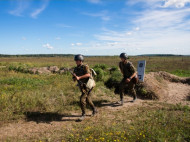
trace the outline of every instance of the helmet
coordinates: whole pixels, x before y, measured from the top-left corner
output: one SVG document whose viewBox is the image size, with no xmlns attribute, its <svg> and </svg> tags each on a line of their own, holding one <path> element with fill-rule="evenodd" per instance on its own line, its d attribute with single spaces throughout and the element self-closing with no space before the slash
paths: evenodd
<svg viewBox="0 0 190 142">
<path fill-rule="evenodd" d="M 77 55 L 75 55 L 74 60 L 77 61 L 84 61 L 84 59 L 83 55 L 79 54 Z"/>
<path fill-rule="evenodd" d="M 128 57 L 126 53 L 121 53 L 120 56 L 120 58 L 128 59 Z"/>
</svg>

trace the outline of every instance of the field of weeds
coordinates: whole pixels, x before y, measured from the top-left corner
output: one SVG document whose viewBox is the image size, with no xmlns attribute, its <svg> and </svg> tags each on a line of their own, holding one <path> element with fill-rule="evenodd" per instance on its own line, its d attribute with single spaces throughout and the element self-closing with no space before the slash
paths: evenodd
<svg viewBox="0 0 190 142">
<path fill-rule="evenodd" d="M 112 77 L 119 81 L 121 78 L 118 68 L 119 57 L 86 57 L 85 61 L 90 67 L 94 68 L 98 75 L 95 78 L 97 85 L 93 92 L 93 100 L 99 111 L 98 116 L 91 118 L 90 116 L 84 121 L 80 123 L 75 123 L 75 118 L 79 117 L 81 113 L 79 102 L 80 93 L 69 72 L 66 72 L 62 74 L 58 73 L 44 74 L 32 74 L 26 70 L 34 67 L 38 68 L 41 67 L 56 66 L 59 68 L 72 68 L 76 65 L 72 57 L 22 57 L 0 58 L 0 134 L 1 132 L 0 141 L 190 141 L 190 108 L 181 104 L 174 104 L 162 103 L 157 101 L 143 100 L 133 104 L 129 103 L 122 107 L 113 105 L 113 102 L 118 101 L 119 96 L 114 93 L 114 89 L 109 89 L 104 85 L 106 81 Z M 166 71 L 181 77 L 190 77 L 190 57 L 142 57 L 130 57 L 130 61 L 132 61 L 136 68 L 138 60 L 147 60 L 146 72 Z M 115 69 L 111 74 L 110 69 Z M 131 99 L 129 96 L 127 99 Z M 89 109 L 88 113 L 91 113 Z"/>
</svg>

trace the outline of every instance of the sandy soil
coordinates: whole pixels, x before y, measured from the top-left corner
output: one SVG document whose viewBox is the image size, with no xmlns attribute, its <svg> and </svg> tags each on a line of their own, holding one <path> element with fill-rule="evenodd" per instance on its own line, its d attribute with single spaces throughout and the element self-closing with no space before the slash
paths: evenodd
<svg viewBox="0 0 190 142">
<path fill-rule="evenodd" d="M 46 123 L 42 123 L 34 121 L 27 121 L 21 120 L 17 122 L 10 123 L 1 125 L 0 128 L 0 141 L 5 141 L 7 138 L 12 137 L 22 138 L 26 137 L 29 138 L 33 136 L 39 137 L 41 133 L 42 134 L 47 133 L 47 135 L 51 135 L 55 130 L 65 129 L 69 129 L 72 128 L 72 124 L 77 120 L 80 115 L 80 113 L 72 112 L 72 115 L 63 115 L 59 121 L 51 121 Z M 177 82 L 177 83 L 166 80 L 161 80 L 161 84 L 158 80 L 157 83 L 155 82 L 155 78 L 154 78 L 155 74 L 151 74 L 150 73 L 149 78 L 146 79 L 153 83 L 149 84 L 150 88 L 155 89 L 160 96 L 158 101 L 163 102 L 165 102 L 173 104 L 181 103 L 181 104 L 190 106 L 190 102 L 188 98 L 190 95 L 190 85 Z M 136 102 L 133 103 L 129 102 L 133 99 L 131 97 L 125 96 L 125 102 L 123 106 L 119 106 L 119 104 L 115 102 L 112 102 L 102 103 L 102 107 L 98 108 L 98 110 L 101 115 L 101 111 L 106 110 L 107 112 L 116 111 L 120 109 L 125 109 L 126 107 L 141 106 L 145 105 L 147 101 L 148 102 L 155 102 L 152 100 L 148 100 L 150 101 L 138 99 Z M 94 121 L 99 118 L 92 118 L 94 119 Z"/>
</svg>

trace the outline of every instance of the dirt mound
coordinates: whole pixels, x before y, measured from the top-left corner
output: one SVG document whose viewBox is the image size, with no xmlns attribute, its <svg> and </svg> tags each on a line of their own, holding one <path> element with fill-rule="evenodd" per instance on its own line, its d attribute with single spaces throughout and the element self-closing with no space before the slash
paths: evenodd
<svg viewBox="0 0 190 142">
<path fill-rule="evenodd" d="M 189 84 L 190 78 L 184 78 L 178 77 L 174 75 L 170 74 L 166 72 L 161 71 L 159 72 L 151 72 L 145 75 L 145 81 L 142 83 L 137 84 L 137 94 L 142 98 L 155 99 L 164 100 L 168 102 L 170 99 L 170 101 L 175 100 L 176 103 L 181 100 L 183 100 L 187 99 L 189 94 L 190 94 L 190 88 Z"/>
<path fill-rule="evenodd" d="M 32 74 L 46 74 L 57 73 L 62 74 L 66 73 L 70 71 L 73 71 L 73 68 L 67 68 L 65 67 L 59 68 L 56 66 L 51 66 L 47 67 L 43 67 L 37 68 L 36 67 L 28 69 L 28 71 Z"/>
<path fill-rule="evenodd" d="M 29 72 L 33 74 L 50 74 L 51 72 L 48 67 L 42 67 L 38 68 L 33 68 L 29 69 Z"/>
<path fill-rule="evenodd" d="M 161 72 L 151 72 L 145 75 L 145 78 L 143 83 L 138 83 L 135 88 L 137 93 L 138 97 L 142 99 L 159 100 L 167 100 L 164 98 L 168 98 L 170 95 L 170 97 L 175 94 L 174 98 L 181 98 L 180 100 L 187 98 L 186 100 L 189 100 L 190 92 L 190 78 L 185 78 L 179 77 L 163 71 L 159 71 Z M 120 72 L 114 72 L 110 78 L 105 82 L 105 86 L 111 89 L 114 89 L 115 94 L 119 94 L 119 84 L 122 78 L 122 76 Z M 127 86 L 126 84 L 125 94 L 128 94 L 128 91 Z"/>
<path fill-rule="evenodd" d="M 37 67 L 31 68 L 30 67 L 29 72 L 33 74 L 44 74 L 57 73 L 59 72 L 59 68 L 56 66 L 48 66 L 50 67 L 45 67 L 35 68 Z"/>
<path fill-rule="evenodd" d="M 160 76 L 166 80 L 170 81 L 171 82 L 182 83 L 189 84 L 190 86 L 190 78 L 184 78 L 176 76 L 166 72 L 162 71 L 161 71 L 157 73 L 160 75 L 158 76 Z"/>
<path fill-rule="evenodd" d="M 64 67 L 60 68 L 60 69 L 59 73 L 62 74 L 66 73 L 67 72 L 72 71 L 72 73 L 74 69 L 73 68 L 69 68 Z"/>
<path fill-rule="evenodd" d="M 47 69 L 53 73 L 55 73 L 59 72 L 59 68 L 56 66 L 51 66 Z"/>
</svg>

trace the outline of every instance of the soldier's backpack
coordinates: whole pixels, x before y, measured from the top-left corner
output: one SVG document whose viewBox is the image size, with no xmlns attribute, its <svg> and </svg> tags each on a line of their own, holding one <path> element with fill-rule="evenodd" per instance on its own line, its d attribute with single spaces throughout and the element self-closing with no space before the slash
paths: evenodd
<svg viewBox="0 0 190 142">
<path fill-rule="evenodd" d="M 97 75 L 95 71 L 91 68 L 90 69 L 91 74 L 90 72 L 91 76 L 90 75 L 89 79 L 86 85 L 87 88 L 90 89 L 94 88 L 96 85 L 95 81 L 94 81 L 93 77 Z"/>
</svg>

